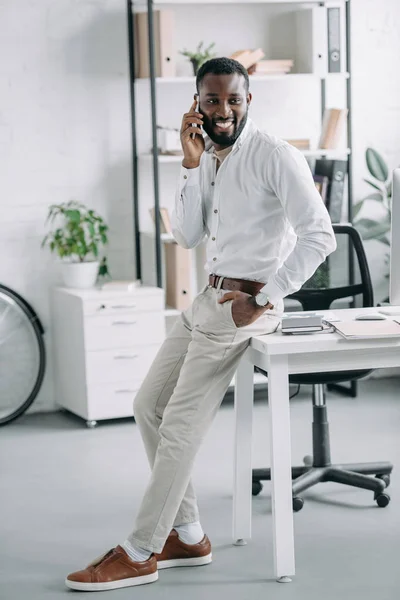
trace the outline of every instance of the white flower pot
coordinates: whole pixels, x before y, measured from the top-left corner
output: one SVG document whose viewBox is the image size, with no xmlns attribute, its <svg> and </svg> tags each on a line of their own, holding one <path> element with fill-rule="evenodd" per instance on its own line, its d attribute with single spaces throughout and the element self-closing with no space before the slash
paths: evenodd
<svg viewBox="0 0 400 600">
<path fill-rule="evenodd" d="M 86 289 L 94 287 L 97 279 L 99 267 L 99 261 L 93 261 L 91 262 L 65 262 L 61 264 L 61 271 L 62 277 L 65 287 L 70 288 Z"/>
</svg>

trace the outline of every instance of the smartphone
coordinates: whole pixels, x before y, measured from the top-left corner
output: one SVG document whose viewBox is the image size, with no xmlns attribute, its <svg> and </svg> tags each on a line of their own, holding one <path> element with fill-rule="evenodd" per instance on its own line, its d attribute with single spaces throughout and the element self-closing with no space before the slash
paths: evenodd
<svg viewBox="0 0 400 600">
<path fill-rule="evenodd" d="M 195 107 L 196 112 L 199 112 L 199 98 L 197 94 L 197 100 L 196 109 Z M 192 139 L 195 139 L 196 133 L 192 133 Z M 198 125 L 194 123 L 191 125 L 194 127 L 198 127 Z"/>
</svg>

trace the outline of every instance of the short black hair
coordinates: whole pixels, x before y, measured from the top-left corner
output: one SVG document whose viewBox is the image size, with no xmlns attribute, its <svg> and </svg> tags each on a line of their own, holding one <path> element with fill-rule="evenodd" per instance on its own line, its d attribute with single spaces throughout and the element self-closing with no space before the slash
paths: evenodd
<svg viewBox="0 0 400 600">
<path fill-rule="evenodd" d="M 246 92 L 249 92 L 249 78 L 248 73 L 244 66 L 236 60 L 225 57 L 218 58 L 214 58 L 207 61 L 199 68 L 196 78 L 196 87 L 198 92 L 202 81 L 207 74 L 224 75 L 238 74 L 244 77 Z"/>
</svg>

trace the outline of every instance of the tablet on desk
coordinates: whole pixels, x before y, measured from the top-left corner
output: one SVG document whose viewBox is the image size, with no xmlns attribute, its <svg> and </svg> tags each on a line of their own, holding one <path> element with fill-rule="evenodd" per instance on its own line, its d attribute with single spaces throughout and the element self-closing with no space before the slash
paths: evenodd
<svg viewBox="0 0 400 600">
<path fill-rule="evenodd" d="M 400 324 L 395 320 L 386 319 L 382 321 L 345 321 L 332 323 L 336 331 L 346 339 L 380 338 L 391 338 L 400 337 Z"/>
</svg>

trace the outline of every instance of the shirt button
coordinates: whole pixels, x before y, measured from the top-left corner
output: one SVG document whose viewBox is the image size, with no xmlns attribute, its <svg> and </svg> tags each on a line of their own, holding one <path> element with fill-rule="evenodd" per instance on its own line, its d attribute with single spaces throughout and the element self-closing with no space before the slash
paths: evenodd
<svg viewBox="0 0 400 600">
<path fill-rule="evenodd" d="M 215 241 L 217 239 L 214 237 L 212 237 L 212 241 Z"/>
<path fill-rule="evenodd" d="M 216 209 L 214 209 L 214 213 L 218 213 L 218 210 Z"/>
<path fill-rule="evenodd" d="M 187 179 L 187 175 L 184 175 L 183 178 L 186 179 Z"/>
<path fill-rule="evenodd" d="M 215 257 L 214 256 L 213 261 L 216 261 L 218 259 Z"/>
<path fill-rule="evenodd" d="M 211 182 L 211 186 L 214 186 L 215 184 L 215 182 Z"/>
</svg>

